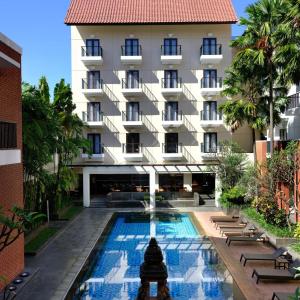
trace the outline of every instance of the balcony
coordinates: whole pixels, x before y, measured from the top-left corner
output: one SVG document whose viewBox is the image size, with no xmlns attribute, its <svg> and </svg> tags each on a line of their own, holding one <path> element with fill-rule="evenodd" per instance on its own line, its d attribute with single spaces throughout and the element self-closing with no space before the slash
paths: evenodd
<svg viewBox="0 0 300 300">
<path fill-rule="evenodd" d="M 181 78 L 169 79 L 171 78 L 163 78 L 162 81 L 162 94 L 166 96 L 178 96 L 182 94 L 183 93 L 183 89 L 182 80 Z"/>
<path fill-rule="evenodd" d="M 222 114 L 215 111 L 210 112 L 208 111 L 201 111 L 200 114 L 200 124 L 203 128 L 218 127 L 222 126 L 223 125 Z"/>
<path fill-rule="evenodd" d="M 102 127 L 104 126 L 103 117 L 103 113 L 101 112 L 96 112 L 92 113 L 86 112 L 82 112 L 82 118 L 83 122 L 87 123 L 88 126 L 93 127 Z"/>
<path fill-rule="evenodd" d="M 213 78 L 207 77 L 205 77 L 201 79 L 201 91 L 202 95 L 218 95 L 222 92 L 223 88 L 223 82 L 222 77 Z"/>
<path fill-rule="evenodd" d="M 203 160 L 217 160 L 217 153 L 219 152 L 219 148 L 218 146 L 214 147 L 207 147 L 205 143 L 201 143 L 201 156 Z"/>
<path fill-rule="evenodd" d="M 166 144 L 162 144 L 162 156 L 165 161 L 179 161 L 183 159 L 183 148 L 181 143 L 164 143 Z"/>
<path fill-rule="evenodd" d="M 143 160 L 142 145 L 143 144 L 137 143 L 124 143 L 126 144 L 122 144 L 123 156 L 126 161 L 141 161 Z"/>
<path fill-rule="evenodd" d="M 103 162 L 105 157 L 104 149 L 104 145 L 102 144 L 100 144 L 97 153 L 94 153 L 90 155 L 86 153 L 82 153 L 80 157 L 86 161 L 92 161 L 99 162 Z"/>
<path fill-rule="evenodd" d="M 82 79 L 82 93 L 87 96 L 98 96 L 103 95 L 103 81 L 101 80 L 92 80 Z"/>
<path fill-rule="evenodd" d="M 140 45 L 139 46 L 133 47 L 131 47 L 121 46 L 121 62 L 124 64 L 130 64 L 132 65 L 137 64 L 141 64 L 142 62 L 142 49 Z"/>
<path fill-rule="evenodd" d="M 162 126 L 167 129 L 176 128 L 178 128 L 182 126 L 183 124 L 183 116 L 182 111 L 162 111 Z"/>
<path fill-rule="evenodd" d="M 122 93 L 126 96 L 138 96 L 142 94 L 143 94 L 142 84 L 142 80 L 141 79 L 135 80 L 122 79 Z"/>
<path fill-rule="evenodd" d="M 87 66 L 98 65 L 102 65 L 103 61 L 102 51 L 102 47 L 81 47 L 81 61 Z"/>
<path fill-rule="evenodd" d="M 176 64 L 180 64 L 182 61 L 182 51 L 181 45 L 175 46 L 166 46 L 162 45 L 161 48 L 161 63 L 164 64 L 169 64 L 171 65 Z"/>
<path fill-rule="evenodd" d="M 142 112 L 130 113 L 123 111 L 122 114 L 122 123 L 124 127 L 131 128 L 140 128 L 143 126 L 142 117 Z"/>
<path fill-rule="evenodd" d="M 220 44 L 218 44 L 214 46 L 210 46 L 202 45 L 200 49 L 200 63 L 203 64 L 218 64 L 222 61 L 223 57 L 222 50 L 222 45 Z"/>
</svg>

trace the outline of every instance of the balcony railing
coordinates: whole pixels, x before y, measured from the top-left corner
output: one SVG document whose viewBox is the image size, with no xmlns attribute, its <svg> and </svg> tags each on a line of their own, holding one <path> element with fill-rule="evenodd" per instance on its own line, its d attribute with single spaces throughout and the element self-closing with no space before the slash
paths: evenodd
<svg viewBox="0 0 300 300">
<path fill-rule="evenodd" d="M 141 56 L 142 54 L 142 49 L 141 45 L 135 46 L 127 46 L 123 45 L 122 47 L 121 45 L 121 55 L 124 56 Z"/>
<path fill-rule="evenodd" d="M 101 78 L 100 80 L 98 79 L 89 80 L 85 79 L 82 79 L 82 89 L 102 89 L 103 87 L 103 81 Z"/>
<path fill-rule="evenodd" d="M 300 92 L 297 93 L 292 95 L 288 97 L 289 99 L 289 103 L 286 109 L 286 110 L 291 109 L 297 108 L 300 107 Z"/>
<path fill-rule="evenodd" d="M 182 79 L 180 78 L 162 78 L 162 88 L 166 89 L 170 89 L 175 88 L 173 89 L 182 88 Z"/>
<path fill-rule="evenodd" d="M 128 113 L 130 112 L 123 111 L 122 114 L 122 121 L 129 122 L 133 122 L 142 121 L 142 112 Z"/>
<path fill-rule="evenodd" d="M 87 112 L 82 112 L 82 120 L 85 122 L 103 122 L 103 112 L 95 112 L 91 113 Z"/>
<path fill-rule="evenodd" d="M 97 155 L 104 154 L 104 144 L 101 143 L 97 145 L 92 145 L 92 155 Z M 87 153 L 86 149 L 83 149 L 83 154 L 87 154 L 86 151 Z"/>
<path fill-rule="evenodd" d="M 222 77 L 210 78 L 212 77 L 205 77 L 201 79 L 201 88 L 209 88 L 213 89 L 218 88 L 222 88 L 223 84 L 223 82 Z"/>
<path fill-rule="evenodd" d="M 85 46 L 81 47 L 81 55 L 84 57 L 102 56 L 100 57 L 104 56 L 102 54 L 103 52 L 102 47 L 98 46 L 100 47 L 90 46 Z"/>
<path fill-rule="evenodd" d="M 173 111 L 162 111 L 162 121 L 182 121 L 183 116 L 182 111 L 175 110 Z"/>
<path fill-rule="evenodd" d="M 181 45 L 173 46 L 169 46 L 161 45 L 161 55 L 166 56 L 178 55 L 182 55 L 182 49 Z"/>
<path fill-rule="evenodd" d="M 180 143 L 163 143 L 162 146 L 162 152 L 165 153 L 182 153 L 182 144 Z"/>
<path fill-rule="evenodd" d="M 222 114 L 220 112 L 214 111 L 201 111 L 200 113 L 200 117 L 201 121 L 221 121 L 222 119 Z"/>
<path fill-rule="evenodd" d="M 127 78 L 123 79 L 122 80 L 122 89 L 141 89 L 142 87 L 142 80 L 140 79 L 130 80 Z"/>
<path fill-rule="evenodd" d="M 201 143 L 201 153 L 211 153 L 213 154 L 218 152 L 218 148 L 220 147 L 216 146 L 209 146 L 204 143 Z"/>
<path fill-rule="evenodd" d="M 123 153 L 127 154 L 142 153 L 142 144 L 138 143 L 126 143 L 122 144 L 122 147 Z"/>
<path fill-rule="evenodd" d="M 205 55 L 222 55 L 222 45 L 220 44 L 216 44 L 218 45 L 210 46 L 206 45 L 202 45 L 200 48 L 200 56 Z"/>
</svg>

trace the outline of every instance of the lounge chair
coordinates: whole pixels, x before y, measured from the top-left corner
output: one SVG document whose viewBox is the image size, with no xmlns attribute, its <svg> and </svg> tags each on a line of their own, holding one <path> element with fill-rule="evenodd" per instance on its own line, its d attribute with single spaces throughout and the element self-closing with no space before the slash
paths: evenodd
<svg viewBox="0 0 300 300">
<path fill-rule="evenodd" d="M 294 294 L 292 293 L 284 293 L 274 292 L 272 298 L 272 300 L 290 300 L 293 295 L 294 297 Z"/>
<path fill-rule="evenodd" d="M 273 261 L 275 265 L 275 263 L 277 258 L 284 255 L 286 253 L 286 249 L 282 248 L 279 248 L 272 253 L 271 254 L 267 254 L 249 253 L 243 253 L 240 258 L 240 262 L 242 262 L 244 260 L 243 266 L 245 266 L 248 260 L 254 261 L 252 260 L 259 261 Z"/>
<path fill-rule="evenodd" d="M 295 263 L 295 262 L 287 269 L 276 269 L 266 268 L 254 269 L 252 275 L 252 279 L 255 275 L 256 277 L 256 284 L 258 284 L 259 280 L 264 280 L 283 281 L 296 280 L 300 280 L 300 276 L 299 278 L 295 278 L 295 276 L 297 272 L 298 271 L 293 268 L 298 267 L 299 267 L 299 262 Z"/>
<path fill-rule="evenodd" d="M 217 222 L 236 222 L 237 219 L 239 219 L 239 216 L 233 215 L 229 215 L 231 216 L 212 216 L 210 217 L 210 221 L 214 223 Z"/>
<path fill-rule="evenodd" d="M 238 222 L 235 224 L 236 223 L 232 224 L 228 224 L 224 225 L 226 224 L 219 225 L 219 229 L 220 233 L 223 232 L 230 231 L 232 229 L 245 229 L 246 225 L 247 227 L 247 222 L 245 221 L 240 221 L 242 222 Z"/>
<path fill-rule="evenodd" d="M 237 236 L 227 237 L 226 242 L 229 247 L 231 243 L 232 242 L 264 242 L 265 240 L 266 239 L 261 236 L 265 233 L 261 232 L 259 232 L 254 235 L 255 236 L 250 237 L 244 236 Z"/>
</svg>

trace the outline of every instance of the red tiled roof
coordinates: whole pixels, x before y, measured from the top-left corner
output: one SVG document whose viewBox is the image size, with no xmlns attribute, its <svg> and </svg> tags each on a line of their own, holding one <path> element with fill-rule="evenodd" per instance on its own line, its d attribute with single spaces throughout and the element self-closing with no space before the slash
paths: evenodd
<svg viewBox="0 0 300 300">
<path fill-rule="evenodd" d="M 173 23 L 236 23 L 237 19 L 231 0 L 72 0 L 65 19 L 65 23 L 70 25 L 73 24 L 138 24 Z"/>
</svg>

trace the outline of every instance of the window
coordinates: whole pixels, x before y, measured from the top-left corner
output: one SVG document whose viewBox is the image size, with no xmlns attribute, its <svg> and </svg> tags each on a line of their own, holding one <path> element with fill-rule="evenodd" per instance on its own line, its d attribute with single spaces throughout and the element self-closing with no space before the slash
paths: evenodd
<svg viewBox="0 0 300 300">
<path fill-rule="evenodd" d="M 97 122 L 102 121 L 101 106 L 100 102 L 89 102 L 87 105 L 87 121 L 90 122 Z"/>
<path fill-rule="evenodd" d="M 126 72 L 126 87 L 124 88 L 130 89 L 139 88 L 139 71 L 137 70 L 130 70 Z"/>
<path fill-rule="evenodd" d="M 140 116 L 139 109 L 139 102 L 128 102 L 126 106 L 126 121 L 139 121 L 139 114 Z"/>
<path fill-rule="evenodd" d="M 165 147 L 164 152 L 167 153 L 177 153 L 179 152 L 178 145 L 178 133 L 166 133 L 165 136 Z"/>
<path fill-rule="evenodd" d="M 178 119 L 178 102 L 172 101 L 170 101 L 165 104 L 165 111 L 164 120 L 167 121 L 177 121 Z"/>
<path fill-rule="evenodd" d="M 141 55 L 140 52 L 139 40 L 137 39 L 125 39 L 125 49 L 122 49 L 122 55 L 129 56 L 137 56 Z"/>
<path fill-rule="evenodd" d="M 204 104 L 204 106 L 202 114 L 202 120 L 218 120 L 217 103 L 216 101 L 205 101 Z"/>
<path fill-rule="evenodd" d="M 88 56 L 102 56 L 100 44 L 100 40 L 98 39 L 87 39 L 86 42 L 86 48 L 84 53 L 83 54 L 83 55 Z"/>
<path fill-rule="evenodd" d="M 10 149 L 17 148 L 17 138 L 16 123 L 12 123 L 0 121 L 0 149 Z"/>
<path fill-rule="evenodd" d="M 215 55 L 220 54 L 217 49 L 217 42 L 216 38 L 205 38 L 203 39 L 203 43 L 202 54 L 205 55 Z"/>
<path fill-rule="evenodd" d="M 98 89 L 102 88 L 102 86 L 100 76 L 100 71 L 88 71 L 87 74 L 87 87 L 85 88 L 92 89 Z"/>
<path fill-rule="evenodd" d="M 280 138 L 281 141 L 286 141 L 287 139 L 287 130 L 284 128 L 279 130 Z"/>
<path fill-rule="evenodd" d="M 126 136 L 126 153 L 140 153 L 140 140 L 139 133 L 127 133 Z"/>
<path fill-rule="evenodd" d="M 217 151 L 217 133 L 204 133 L 204 145 L 203 149 L 202 149 L 204 153 L 216 153 Z"/>
<path fill-rule="evenodd" d="M 99 134 L 88 134 L 87 137 L 90 142 L 91 142 L 92 152 L 94 154 L 103 154 L 103 148 L 101 144 L 101 135 Z"/>
<path fill-rule="evenodd" d="M 162 54 L 165 55 L 179 55 L 181 54 L 177 42 L 177 38 L 167 38 L 163 40 L 165 41 L 164 42 Z"/>
<path fill-rule="evenodd" d="M 165 70 L 164 73 L 163 87 L 166 88 L 177 88 L 178 86 L 178 71 L 176 70 Z"/>
<path fill-rule="evenodd" d="M 201 87 L 206 88 L 216 88 L 218 87 L 217 80 L 217 70 L 213 69 L 205 69 L 204 71 L 203 86 Z"/>
</svg>

